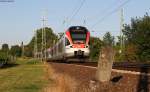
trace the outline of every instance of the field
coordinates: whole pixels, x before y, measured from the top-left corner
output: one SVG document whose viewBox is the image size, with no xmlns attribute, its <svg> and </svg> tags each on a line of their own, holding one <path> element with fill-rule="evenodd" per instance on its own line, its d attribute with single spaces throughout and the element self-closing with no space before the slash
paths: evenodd
<svg viewBox="0 0 150 92">
<path fill-rule="evenodd" d="M 16 64 L 10 65 L 5 66 L 4 68 L 0 69 L 0 92 L 41 92 L 45 86 L 49 83 L 48 79 L 45 77 L 46 73 L 45 69 L 44 64 L 36 60 L 26 60 L 21 59 L 17 60 Z"/>
</svg>

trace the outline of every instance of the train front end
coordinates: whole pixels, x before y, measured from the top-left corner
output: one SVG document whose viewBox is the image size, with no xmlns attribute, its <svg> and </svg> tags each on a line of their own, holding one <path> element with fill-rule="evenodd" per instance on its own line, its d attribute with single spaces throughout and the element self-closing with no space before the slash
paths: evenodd
<svg viewBox="0 0 150 92">
<path fill-rule="evenodd" d="M 85 27 L 79 26 L 73 26 L 71 27 L 66 31 L 65 36 L 65 57 L 68 58 L 84 59 L 89 57 L 90 50 L 89 49 L 89 45 L 90 33 Z"/>
</svg>

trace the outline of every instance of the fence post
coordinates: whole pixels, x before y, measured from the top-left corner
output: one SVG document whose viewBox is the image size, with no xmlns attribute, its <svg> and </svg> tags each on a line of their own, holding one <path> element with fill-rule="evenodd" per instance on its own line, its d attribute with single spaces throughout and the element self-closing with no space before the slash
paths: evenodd
<svg viewBox="0 0 150 92">
<path fill-rule="evenodd" d="M 106 47 L 102 47 L 101 52 L 99 58 L 97 71 L 96 76 L 96 78 L 99 82 L 104 83 L 109 83 L 111 76 L 111 72 L 114 59 L 114 54 L 115 54 L 112 46 L 104 46 Z"/>
</svg>

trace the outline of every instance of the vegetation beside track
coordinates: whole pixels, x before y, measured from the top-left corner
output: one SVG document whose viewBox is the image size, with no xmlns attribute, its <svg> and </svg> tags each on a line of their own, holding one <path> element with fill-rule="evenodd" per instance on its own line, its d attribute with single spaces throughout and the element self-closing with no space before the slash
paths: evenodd
<svg viewBox="0 0 150 92">
<path fill-rule="evenodd" d="M 136 17 L 131 19 L 131 23 L 129 24 L 124 24 L 123 31 L 122 29 L 123 35 L 124 36 L 118 36 L 116 40 L 115 38 L 116 37 L 112 35 L 111 32 L 106 32 L 101 40 L 99 37 L 91 36 L 90 41 L 90 61 L 92 61 L 97 62 L 99 58 L 99 55 L 101 51 L 101 48 L 106 45 L 112 46 L 114 48 L 116 55 L 115 53 L 114 61 L 117 62 L 144 62 L 150 62 L 150 36 L 149 38 L 150 32 L 150 17 L 147 12 L 143 17 Z M 32 58 L 34 54 L 34 47 L 35 37 L 33 36 L 29 43 L 26 45 L 22 44 L 24 43 L 22 42 L 21 46 L 17 45 L 11 46 L 11 48 L 9 48 L 8 44 L 2 44 L 2 49 L 1 47 L 0 52 L 7 52 L 5 53 L 13 57 L 28 57 Z M 61 37 L 63 33 L 59 33 L 59 35 L 55 34 L 51 27 L 47 27 L 45 28 L 46 32 L 46 38 L 47 44 L 46 48 L 50 48 L 55 45 L 55 44 L 59 39 L 59 37 Z M 41 49 L 41 48 L 42 28 L 36 30 L 37 34 L 37 49 L 39 53 Z M 121 46 L 121 43 L 123 43 L 123 46 Z M 90 31 L 92 31 L 91 29 Z"/>
<path fill-rule="evenodd" d="M 16 64 L 12 64 L 4 67 L 5 68 L 0 69 L 0 92 L 41 92 L 43 89 L 48 83 L 49 82 L 45 75 L 48 73 L 45 70 L 45 65 L 39 61 L 31 59 L 29 60 L 30 59 L 24 60 L 25 59 L 20 59 L 16 61 Z"/>
<path fill-rule="evenodd" d="M 1 67 L 5 64 L 7 63 L 11 63 L 11 59 L 9 55 L 7 53 L 3 52 L 0 51 L 0 67 Z"/>
</svg>

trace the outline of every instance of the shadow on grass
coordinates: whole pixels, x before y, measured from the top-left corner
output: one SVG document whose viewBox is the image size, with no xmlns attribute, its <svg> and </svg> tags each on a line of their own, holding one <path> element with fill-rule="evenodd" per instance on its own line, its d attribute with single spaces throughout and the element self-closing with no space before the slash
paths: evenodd
<svg viewBox="0 0 150 92">
<path fill-rule="evenodd" d="M 5 69 L 13 67 L 16 67 L 20 64 L 4 64 L 0 69 Z"/>
</svg>

